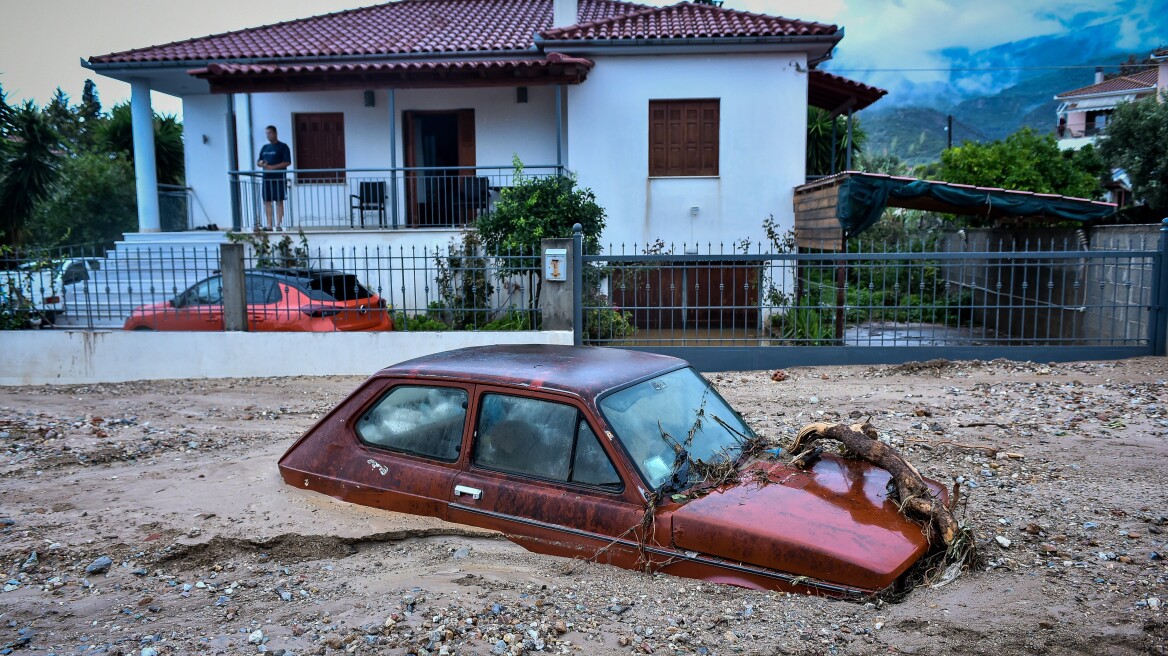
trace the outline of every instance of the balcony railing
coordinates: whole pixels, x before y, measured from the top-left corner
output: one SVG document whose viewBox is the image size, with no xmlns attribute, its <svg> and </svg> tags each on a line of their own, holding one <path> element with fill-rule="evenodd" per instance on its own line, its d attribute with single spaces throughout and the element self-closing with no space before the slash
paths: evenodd
<svg viewBox="0 0 1168 656">
<path fill-rule="evenodd" d="M 264 205 L 284 199 L 284 229 L 380 229 L 457 228 L 473 223 L 476 218 L 493 210 L 502 190 L 515 184 L 515 169 L 511 165 L 471 167 L 425 167 L 386 169 L 290 169 L 283 175 L 266 174 L 261 171 L 229 171 L 232 189 L 239 199 L 239 226 L 245 230 L 269 225 Z M 547 177 L 563 174 L 562 166 L 524 166 L 524 177 Z"/>
</svg>

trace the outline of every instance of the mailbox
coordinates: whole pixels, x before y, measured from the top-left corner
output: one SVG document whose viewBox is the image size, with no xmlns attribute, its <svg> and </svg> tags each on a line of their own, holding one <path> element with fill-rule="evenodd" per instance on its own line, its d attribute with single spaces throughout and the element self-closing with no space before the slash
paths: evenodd
<svg viewBox="0 0 1168 656">
<path fill-rule="evenodd" d="M 568 273 L 567 268 L 567 249 L 545 249 L 543 254 L 544 256 L 544 281 L 566 281 Z"/>
</svg>

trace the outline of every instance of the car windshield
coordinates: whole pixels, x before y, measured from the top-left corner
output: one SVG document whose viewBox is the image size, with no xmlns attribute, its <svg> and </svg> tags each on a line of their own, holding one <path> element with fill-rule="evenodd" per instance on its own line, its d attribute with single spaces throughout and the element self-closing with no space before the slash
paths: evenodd
<svg viewBox="0 0 1168 656">
<path fill-rule="evenodd" d="M 755 435 L 742 419 L 704 378 L 690 367 L 661 375 L 615 392 L 600 399 L 600 409 L 644 478 L 653 489 L 665 486 L 679 490 L 695 482 L 700 476 L 689 465 L 700 461 L 706 464 L 737 459 L 746 441 L 755 439 Z"/>
</svg>

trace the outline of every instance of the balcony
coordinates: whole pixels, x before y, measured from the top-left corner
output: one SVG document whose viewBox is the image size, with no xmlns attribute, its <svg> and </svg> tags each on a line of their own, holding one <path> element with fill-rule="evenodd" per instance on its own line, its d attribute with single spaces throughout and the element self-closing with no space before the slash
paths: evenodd
<svg viewBox="0 0 1168 656">
<path fill-rule="evenodd" d="M 431 228 L 459 228 L 472 223 L 479 217 L 493 210 L 502 190 L 516 183 L 514 166 L 502 166 L 393 168 L 389 169 L 289 169 L 282 178 L 265 178 L 261 171 L 229 171 L 232 191 L 237 203 L 237 225 L 244 231 L 267 225 L 265 199 L 284 198 L 284 229 L 316 229 L 391 230 Z M 564 168 L 552 165 L 524 166 L 523 177 L 550 177 L 564 174 Z"/>
</svg>

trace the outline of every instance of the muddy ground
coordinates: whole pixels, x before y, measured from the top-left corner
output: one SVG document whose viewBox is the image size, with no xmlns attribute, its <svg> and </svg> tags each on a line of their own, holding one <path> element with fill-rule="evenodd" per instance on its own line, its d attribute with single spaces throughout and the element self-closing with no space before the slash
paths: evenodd
<svg viewBox="0 0 1168 656">
<path fill-rule="evenodd" d="M 790 369 L 781 383 L 765 371 L 712 375 L 724 394 L 763 435 L 785 442 L 808 420 L 868 418 L 929 476 L 962 485 L 984 564 L 942 588 L 919 587 L 899 603 L 854 603 L 742 589 L 532 554 L 493 534 L 434 520 L 365 509 L 281 485 L 275 461 L 296 437 L 358 384 L 359 378 L 242 379 L 0 389 L 0 549 L 6 582 L 0 595 L 0 654 L 328 654 L 656 653 L 661 654 L 1162 654 L 1168 651 L 1168 560 L 1168 422 L 1168 359 L 1147 358 L 1118 362 L 1045 365 L 1002 362 Z"/>
</svg>

